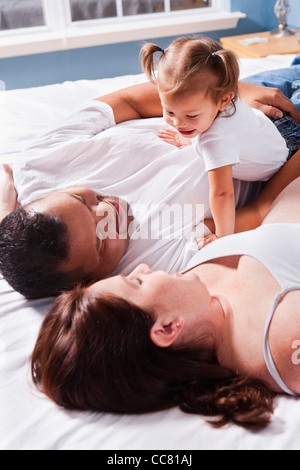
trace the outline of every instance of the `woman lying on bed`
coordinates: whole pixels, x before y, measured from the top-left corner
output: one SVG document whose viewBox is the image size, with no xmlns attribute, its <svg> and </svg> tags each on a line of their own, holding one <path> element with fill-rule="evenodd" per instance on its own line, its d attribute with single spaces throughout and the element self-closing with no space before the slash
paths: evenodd
<svg viewBox="0 0 300 470">
<path fill-rule="evenodd" d="M 261 227 L 249 232 L 233 235 L 219 240 L 196 254 L 184 273 L 171 276 L 161 271 L 153 272 L 147 265 L 141 265 L 127 277 L 118 276 L 61 294 L 44 321 L 32 357 L 32 375 L 34 383 L 57 404 L 69 409 L 92 410 L 117 413 L 139 413 L 152 412 L 178 406 L 185 412 L 214 417 L 213 423 L 220 425 L 230 422 L 249 428 L 260 429 L 270 423 L 275 393 L 300 394 L 299 346 L 300 342 L 300 215 L 299 211 L 300 183 L 299 177 L 281 193 L 272 206 Z"/>
</svg>

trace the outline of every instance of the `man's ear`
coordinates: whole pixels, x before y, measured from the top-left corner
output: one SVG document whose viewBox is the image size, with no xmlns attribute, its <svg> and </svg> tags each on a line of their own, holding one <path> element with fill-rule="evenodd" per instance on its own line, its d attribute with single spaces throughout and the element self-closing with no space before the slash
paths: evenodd
<svg viewBox="0 0 300 470">
<path fill-rule="evenodd" d="M 184 320 L 181 318 L 177 318 L 168 323 L 169 324 L 164 324 L 159 320 L 155 323 L 150 332 L 150 336 L 153 343 L 157 346 L 162 348 L 166 348 L 170 346 L 174 343 L 181 333 L 184 325 Z"/>
</svg>

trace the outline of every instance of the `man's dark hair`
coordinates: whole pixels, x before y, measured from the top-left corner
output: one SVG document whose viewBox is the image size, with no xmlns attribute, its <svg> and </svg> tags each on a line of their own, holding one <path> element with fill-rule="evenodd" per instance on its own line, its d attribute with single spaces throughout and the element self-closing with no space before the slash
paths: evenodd
<svg viewBox="0 0 300 470">
<path fill-rule="evenodd" d="M 55 296 L 64 290 L 71 288 L 75 285 L 74 275 L 59 272 L 58 268 L 60 264 L 68 259 L 69 247 L 66 224 L 55 215 L 38 213 L 31 210 L 27 211 L 23 208 L 19 208 L 7 216 L 0 224 L 0 271 L 9 284 L 17 291 L 28 299 L 34 299 Z"/>
</svg>

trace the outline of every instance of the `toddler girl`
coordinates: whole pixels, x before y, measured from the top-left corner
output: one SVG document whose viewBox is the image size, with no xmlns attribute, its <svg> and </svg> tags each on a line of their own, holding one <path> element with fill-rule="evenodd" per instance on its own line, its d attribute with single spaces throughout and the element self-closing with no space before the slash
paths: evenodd
<svg viewBox="0 0 300 470">
<path fill-rule="evenodd" d="M 251 108 L 238 97 L 239 63 L 234 53 L 223 49 L 219 43 L 207 38 L 194 38 L 184 37 L 175 40 L 165 51 L 155 44 L 144 44 L 141 53 L 143 69 L 151 81 L 157 84 L 162 105 L 165 121 L 177 131 L 175 138 L 171 131 L 161 132 L 160 137 L 180 147 L 190 144 L 188 140 L 197 136 L 196 151 L 203 158 L 208 175 L 210 187 L 210 206 L 215 225 L 215 233 L 197 241 L 199 248 L 216 239 L 234 233 L 235 223 L 235 199 L 233 178 L 250 181 L 262 181 L 270 179 L 288 159 L 290 152 L 284 139 L 272 121 L 260 111 Z M 155 52 L 161 52 L 156 75 L 154 56 Z"/>
</svg>

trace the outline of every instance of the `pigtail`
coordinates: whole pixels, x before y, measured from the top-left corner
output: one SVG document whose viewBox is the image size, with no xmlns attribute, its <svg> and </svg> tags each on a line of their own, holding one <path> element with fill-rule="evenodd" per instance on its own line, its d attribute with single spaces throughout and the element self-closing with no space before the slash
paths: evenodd
<svg viewBox="0 0 300 470">
<path fill-rule="evenodd" d="M 217 72 L 220 67 L 222 67 L 222 72 L 220 69 L 218 75 L 222 78 L 222 82 L 221 87 L 225 90 L 232 90 L 234 94 L 232 101 L 232 103 L 234 110 L 234 114 L 236 110 L 236 106 L 235 104 L 238 97 L 238 83 L 239 79 L 240 71 L 238 60 L 236 55 L 231 51 L 221 48 L 217 51 L 213 52 L 211 59 L 213 63 L 213 67 Z"/>
<path fill-rule="evenodd" d="M 183 37 L 175 39 L 166 50 L 161 49 L 161 47 L 151 43 L 146 43 L 142 48 L 140 53 L 143 70 L 150 81 L 157 84 L 161 93 L 172 94 L 184 93 L 190 89 L 191 83 L 198 74 L 201 81 L 201 90 L 217 104 L 226 93 L 233 92 L 232 106 L 230 108 L 230 113 L 227 113 L 226 117 L 232 116 L 236 111 L 236 101 L 238 97 L 239 64 L 236 55 L 232 52 L 224 49 L 220 43 L 209 38 L 201 37 Z M 161 53 L 158 63 L 158 75 L 156 75 L 156 64 L 154 58 L 156 51 Z"/>
<path fill-rule="evenodd" d="M 156 82 L 155 67 L 154 54 L 157 52 L 162 52 L 162 54 L 164 54 L 164 50 L 160 47 L 152 43 L 146 43 L 141 49 L 140 53 L 142 68 L 146 75 L 148 79 L 152 82 Z"/>
</svg>

